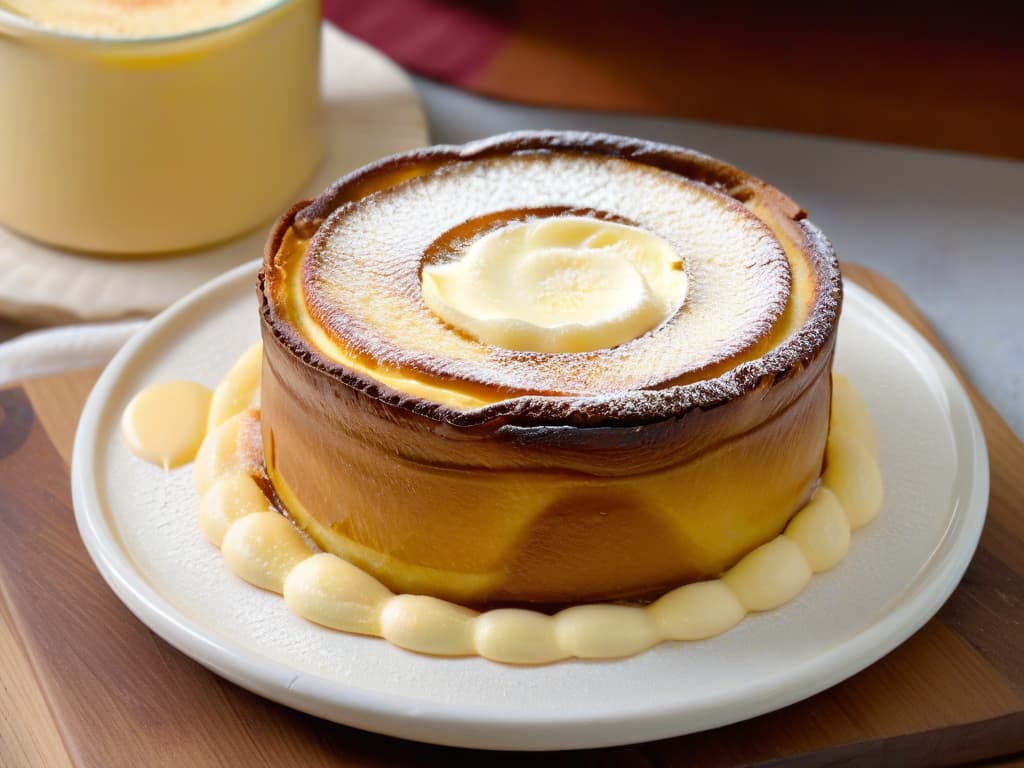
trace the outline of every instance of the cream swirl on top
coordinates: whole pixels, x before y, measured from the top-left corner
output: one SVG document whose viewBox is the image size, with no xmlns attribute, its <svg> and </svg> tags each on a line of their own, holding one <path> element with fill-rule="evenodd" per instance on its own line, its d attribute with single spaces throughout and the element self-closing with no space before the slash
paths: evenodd
<svg viewBox="0 0 1024 768">
<path fill-rule="evenodd" d="M 292 319 L 325 357 L 347 366 L 353 358 L 374 361 L 374 377 L 385 381 L 394 370 L 421 379 L 436 379 L 500 393 L 499 400 L 522 394 L 597 395 L 665 386 L 744 352 L 768 335 L 786 308 L 790 293 L 790 266 L 783 247 L 761 220 L 735 200 L 703 184 L 656 168 L 620 159 L 578 153 L 548 151 L 469 159 L 444 166 L 338 208 L 316 232 L 298 270 L 290 264 L 291 290 L 287 301 Z M 606 219 L 637 228 L 664 241 L 684 264 L 688 285 L 686 298 L 671 315 L 643 335 L 587 352 L 509 349 L 454 332 L 424 301 L 420 276 L 432 266 L 466 258 L 468 249 L 498 228 L 528 221 L 569 215 Z"/>
<path fill-rule="evenodd" d="M 616 346 L 649 331 L 679 309 L 685 299 L 687 280 L 681 260 L 665 240 L 641 229 L 592 217 L 564 216 L 505 225 L 476 240 L 459 260 L 425 266 L 421 277 L 426 305 L 449 324 L 488 345 L 516 350 L 562 353 L 583 352 Z"/>
</svg>

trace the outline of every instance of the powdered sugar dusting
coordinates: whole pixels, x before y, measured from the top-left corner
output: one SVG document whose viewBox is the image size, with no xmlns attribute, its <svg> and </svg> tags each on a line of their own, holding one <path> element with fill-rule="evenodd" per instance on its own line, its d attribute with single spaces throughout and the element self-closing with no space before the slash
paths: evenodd
<svg viewBox="0 0 1024 768">
<path fill-rule="evenodd" d="M 779 245 L 770 231 L 788 228 L 797 252 L 789 255 L 805 263 L 815 290 L 801 325 L 764 355 L 707 378 L 680 385 L 670 381 L 635 388 L 563 395 L 524 393 L 521 380 L 514 388 L 497 388 L 508 393 L 508 398 L 474 410 L 460 410 L 392 389 L 321 354 L 277 311 L 276 304 L 284 294 L 275 284 L 285 273 L 273 247 L 268 251 L 266 267 L 261 275 L 262 316 L 269 332 L 307 364 L 378 401 L 456 427 L 487 425 L 513 439 L 544 439 L 544 435 L 578 427 L 627 427 L 679 418 L 693 410 L 714 408 L 808 365 L 823 352 L 831 351 L 842 300 L 842 284 L 834 249 L 798 205 L 772 186 L 712 157 L 679 147 L 606 134 L 546 131 L 509 133 L 461 146 L 435 146 L 383 159 L 340 179 L 311 204 L 295 207 L 278 224 L 280 232 L 292 225 L 304 238 L 315 234 L 310 250 L 326 259 L 342 259 L 353 254 L 325 245 L 336 230 L 335 223 L 354 207 L 379 206 L 387 194 L 369 193 L 365 190 L 387 190 L 399 178 L 415 177 L 414 169 L 430 170 L 467 159 L 485 159 L 565 150 L 579 155 L 624 159 L 636 167 L 660 168 L 663 175 L 691 180 L 699 188 L 727 195 L 741 189 L 741 200 L 756 198 L 769 213 L 763 225 L 755 219 L 753 229 L 769 244 Z M 327 306 L 313 307 L 355 339 L 373 333 L 372 327 Z M 406 281 L 405 313 L 416 312 L 419 287 Z M 517 368 L 531 370 L 534 355 L 524 355 Z M 373 269 L 396 269 L 401 257 Z M 414 247 L 412 233 L 403 233 L 406 249 Z M 306 277 L 312 280 L 318 268 L 307 264 Z M 787 269 L 782 279 L 788 291 L 790 276 Z M 553 391 L 564 393 L 564 382 Z M 580 208 L 575 198 L 569 205 Z"/>
<path fill-rule="evenodd" d="M 746 209 L 705 186 L 652 167 L 613 158 L 565 152 L 531 152 L 451 164 L 335 212 L 318 232 L 306 261 L 306 301 L 312 315 L 332 335 L 356 351 L 392 367 L 467 380 L 513 392 L 599 395 L 653 387 L 736 355 L 767 334 L 785 306 L 791 280 L 785 253 L 768 229 Z M 616 348 L 589 353 L 553 354 L 514 351 L 488 346 L 452 331 L 423 304 L 418 272 L 424 252 L 438 237 L 467 220 L 510 209 L 551 206 L 598 209 L 620 216 L 666 239 L 682 258 L 691 284 L 686 303 L 672 318 L 651 332 Z"/>
</svg>

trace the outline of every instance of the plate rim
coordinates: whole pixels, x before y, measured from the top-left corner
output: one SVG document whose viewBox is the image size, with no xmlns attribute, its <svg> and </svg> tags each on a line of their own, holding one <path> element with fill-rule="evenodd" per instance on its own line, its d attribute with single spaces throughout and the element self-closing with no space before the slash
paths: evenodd
<svg viewBox="0 0 1024 768">
<path fill-rule="evenodd" d="M 211 632 L 173 606 L 135 568 L 118 535 L 105 521 L 95 457 L 101 443 L 100 426 L 108 400 L 126 367 L 164 327 L 178 320 L 180 315 L 255 275 L 259 259 L 238 266 L 184 296 L 147 323 L 110 361 L 91 392 L 77 426 L 71 464 L 72 494 L 76 523 L 90 557 L 111 589 L 136 617 L 174 647 L 217 674 L 265 698 L 326 719 L 383 734 L 437 744 L 471 748 L 537 750 L 605 747 L 683 735 L 744 720 L 788 705 L 826 689 L 866 668 L 905 641 L 940 609 L 960 581 L 975 552 L 986 517 L 990 478 L 987 450 L 978 417 L 962 384 L 932 345 L 891 308 L 850 279 L 844 281 L 847 295 L 854 294 L 895 334 L 899 334 L 929 362 L 948 401 L 951 436 L 957 447 L 957 464 L 973 466 L 958 509 L 927 570 L 905 589 L 905 598 L 864 629 L 822 653 L 765 678 L 742 691 L 704 697 L 699 713 L 689 704 L 670 706 L 659 703 L 615 713 L 523 712 L 513 716 L 437 701 L 431 702 L 344 685 L 296 669 Z"/>
</svg>

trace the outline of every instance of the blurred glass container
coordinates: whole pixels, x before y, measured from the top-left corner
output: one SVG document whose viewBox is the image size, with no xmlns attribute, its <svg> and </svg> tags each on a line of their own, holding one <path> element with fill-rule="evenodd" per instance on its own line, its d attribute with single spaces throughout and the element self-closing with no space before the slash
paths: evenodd
<svg viewBox="0 0 1024 768">
<path fill-rule="evenodd" d="M 221 26 L 168 36 L 137 38 L 99 37 L 53 30 L 4 9 L 0 0 L 0 223 L 23 235 L 60 247 L 107 255 L 141 255 L 191 249 L 229 239 L 269 221 L 292 202 L 321 159 L 323 144 L 319 82 L 320 8 L 319 0 L 275 0 Z"/>
</svg>

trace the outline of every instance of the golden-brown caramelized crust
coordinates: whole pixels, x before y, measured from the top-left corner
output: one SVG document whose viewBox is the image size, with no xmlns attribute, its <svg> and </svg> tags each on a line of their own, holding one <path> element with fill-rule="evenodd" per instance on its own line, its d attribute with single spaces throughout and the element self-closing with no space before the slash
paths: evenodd
<svg viewBox="0 0 1024 768">
<path fill-rule="evenodd" d="M 561 603 L 651 595 L 682 582 L 716 575 L 780 531 L 818 483 L 828 428 L 831 364 L 842 291 L 834 250 L 794 202 L 765 182 L 691 150 L 606 135 L 543 132 L 510 134 L 458 147 L 434 147 L 381 160 L 338 181 L 314 201 L 299 202 L 280 219 L 271 234 L 258 284 L 265 352 L 261 404 L 267 470 L 278 496 L 301 526 L 324 547 L 369 570 L 392 588 L 469 602 Z M 526 353 L 490 347 L 447 326 L 424 307 L 418 281 L 425 262 L 455 257 L 467 242 L 508 222 L 581 213 L 650 229 L 681 251 L 692 285 L 683 307 L 659 327 L 625 344 L 591 353 Z M 720 242 L 730 243 L 729 271 L 714 262 Z"/>
</svg>

